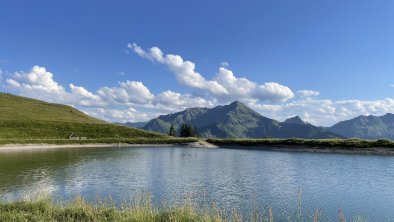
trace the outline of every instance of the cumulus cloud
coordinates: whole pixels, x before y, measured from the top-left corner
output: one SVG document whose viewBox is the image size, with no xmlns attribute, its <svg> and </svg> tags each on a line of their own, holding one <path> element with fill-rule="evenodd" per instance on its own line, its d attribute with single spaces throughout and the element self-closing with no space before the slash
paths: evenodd
<svg viewBox="0 0 394 222">
<path fill-rule="evenodd" d="M 6 80 L 6 83 L 15 91 L 19 92 L 20 95 L 29 96 L 35 98 L 44 99 L 48 101 L 61 101 L 65 103 L 69 102 L 70 96 L 66 93 L 65 88 L 53 80 L 53 73 L 49 72 L 43 67 L 38 66 L 34 66 L 29 72 L 16 72 L 11 78 Z"/>
<path fill-rule="evenodd" d="M 72 83 L 65 87 L 56 81 L 53 74 L 41 66 L 34 66 L 29 72 L 16 72 L 4 81 L 10 91 L 20 95 L 31 97 L 51 102 L 67 104 L 74 106 L 95 117 L 110 121 L 124 122 L 145 121 L 167 113 L 180 111 L 192 107 L 212 107 L 229 103 L 225 99 L 239 99 L 264 116 L 282 121 L 287 118 L 297 115 L 302 117 L 306 121 L 316 125 L 329 126 L 343 120 L 353 118 L 359 115 L 383 115 L 387 113 L 394 113 L 394 99 L 390 98 L 369 101 L 351 100 L 324 100 L 315 98 L 320 92 L 309 90 L 301 90 L 296 92 L 300 99 L 291 100 L 295 95 L 288 87 L 272 82 L 258 84 L 247 79 L 236 77 L 232 71 L 222 66 L 212 80 L 225 89 L 229 94 L 212 94 L 208 95 L 184 94 L 168 90 L 154 94 L 141 82 L 135 81 L 120 82 L 115 86 L 103 86 L 94 91 L 90 91 L 82 86 L 78 86 Z M 157 50 L 148 54 L 155 61 L 166 57 Z M 264 101 L 281 101 L 281 103 L 268 103 Z"/>
<path fill-rule="evenodd" d="M 194 88 L 206 90 L 210 92 L 215 95 L 228 94 L 227 90 L 222 86 L 215 81 L 209 81 L 205 79 L 202 75 L 195 71 L 195 64 L 189 61 L 184 61 L 181 56 L 169 54 L 165 55 L 163 53 L 159 48 L 155 47 L 152 48 L 148 51 L 143 50 L 142 48 L 135 44 L 128 44 L 128 47 L 134 51 L 138 55 L 143 58 L 166 65 L 169 69 L 169 70 L 175 74 L 177 81 L 181 84 Z"/>
<path fill-rule="evenodd" d="M 291 90 L 291 89 L 285 86 L 273 82 L 269 82 L 259 86 L 257 92 L 257 98 L 261 101 L 273 101 L 273 102 L 277 101 L 284 102 L 294 97 L 294 93 Z"/>
<path fill-rule="evenodd" d="M 100 108 L 90 108 L 84 109 L 84 112 L 89 115 L 93 116 L 97 118 L 109 121 L 122 122 L 120 123 L 129 122 L 134 122 L 147 121 L 158 116 L 159 115 L 155 113 L 141 112 L 131 107 L 127 108 L 112 108 L 110 107 L 102 108 L 98 107 Z"/>
<path fill-rule="evenodd" d="M 72 97 L 71 101 L 72 100 L 77 101 L 75 102 L 70 102 L 73 103 L 78 103 L 79 105 L 86 106 L 101 106 L 105 105 L 105 102 L 97 95 L 90 92 L 86 89 L 85 88 L 80 86 L 76 86 L 73 84 L 69 84 L 69 85 L 71 92 L 72 93 L 69 93 L 65 92 L 64 95 L 65 93 L 68 97 Z"/>
<path fill-rule="evenodd" d="M 286 101 L 294 97 L 294 94 L 291 89 L 285 86 L 281 85 L 277 83 L 271 82 L 260 85 L 245 78 L 236 78 L 232 71 L 223 67 L 220 67 L 215 79 L 218 83 L 224 86 L 227 90 L 231 92 L 228 100 L 253 99 L 257 99 L 260 101 L 264 101 L 279 102 Z"/>
<path fill-rule="evenodd" d="M 226 64 L 222 64 L 215 78 L 211 80 L 207 80 L 199 73 L 195 69 L 195 65 L 193 62 L 185 60 L 179 55 L 165 54 L 157 47 L 153 47 L 148 50 L 141 49 L 141 47 L 134 43 L 135 44 L 128 44 L 128 47 L 141 57 L 151 61 L 166 65 L 175 76 L 177 80 L 180 84 L 204 91 L 209 93 L 215 97 L 224 99 L 228 101 L 240 99 L 257 99 L 261 101 L 280 102 L 286 101 L 294 97 L 294 94 L 291 89 L 278 83 L 270 82 L 258 84 L 245 78 L 239 78 L 234 75 L 232 71 L 226 68 Z"/>
<path fill-rule="evenodd" d="M 51 72 L 47 71 L 45 67 L 38 66 L 34 66 L 29 72 L 17 72 L 12 75 L 12 77 L 6 80 L 7 85 L 5 86 L 11 89 L 11 91 L 16 92 L 20 95 L 44 100 L 49 102 L 53 102 L 72 105 L 74 106 L 78 105 L 83 106 L 103 106 L 105 103 L 99 96 L 89 91 L 85 88 L 81 86 L 77 86 L 73 84 L 69 84 L 69 92 L 64 87 L 54 80 L 54 76 Z"/>
<path fill-rule="evenodd" d="M 237 78 L 232 71 L 223 67 L 220 67 L 218 72 L 215 77 L 215 81 L 216 81 L 224 87 L 235 97 L 246 96 L 250 96 L 257 87 L 256 83 L 252 82 L 245 78 Z"/>
<path fill-rule="evenodd" d="M 128 81 L 119 83 L 119 87 L 103 87 L 99 89 L 97 93 L 105 100 L 111 103 L 120 104 L 129 104 L 136 103 L 141 104 L 150 103 L 154 96 L 153 95 L 146 86 L 144 86 L 142 82 L 132 81 Z"/>
<path fill-rule="evenodd" d="M 312 90 L 299 90 L 298 92 L 297 90 L 297 95 L 299 95 L 301 97 L 315 97 L 320 95 L 320 92 Z"/>
<path fill-rule="evenodd" d="M 102 87 L 95 93 L 89 91 L 85 88 L 81 86 L 77 86 L 71 83 L 68 90 L 55 81 L 51 72 L 47 71 L 44 67 L 35 66 L 28 72 L 17 72 L 10 78 L 6 80 L 8 87 L 22 95 L 45 100 L 51 102 L 57 102 L 67 104 L 86 106 L 103 106 L 123 104 L 124 105 L 150 103 L 154 97 L 151 93 L 148 88 L 144 86 L 141 82 L 132 81 L 120 82 L 118 87 Z"/>
<path fill-rule="evenodd" d="M 201 107 L 209 107 L 215 104 L 200 97 L 187 94 L 182 94 L 167 90 L 155 96 L 142 82 L 132 81 L 119 82 L 118 86 L 111 87 L 105 86 L 101 87 L 94 93 L 81 86 L 76 85 L 71 83 L 67 89 L 54 80 L 54 75 L 43 67 L 39 66 L 35 66 L 28 72 L 16 72 L 10 78 L 6 80 L 6 87 L 16 94 L 43 100 L 49 102 L 60 103 L 74 106 L 93 116 L 110 121 L 118 121 L 122 122 L 129 121 L 145 121 L 149 118 L 153 118 L 160 114 L 164 114 L 171 112 L 179 111 L 186 108 L 198 106 Z"/>
<path fill-rule="evenodd" d="M 57 83 L 53 79 L 53 74 L 49 72 L 43 67 L 38 66 L 34 66 L 29 73 L 15 73 L 12 79 L 8 79 L 7 82 L 13 86 L 23 88 L 29 90 L 34 90 L 39 92 L 48 93 L 52 93 L 59 94 L 64 92 L 64 88 Z"/>
<path fill-rule="evenodd" d="M 264 105 L 256 103 L 250 103 L 248 104 L 263 115 L 283 121 L 287 118 L 297 115 L 301 117 L 306 121 L 316 125 L 326 126 L 330 126 L 338 122 L 356 117 L 360 115 L 383 115 L 387 113 L 394 113 L 394 99 L 388 98 L 381 100 L 364 101 L 356 100 L 340 100 L 336 101 L 328 100 L 322 100 L 310 98 L 292 101 L 284 104 L 274 105 Z"/>
<path fill-rule="evenodd" d="M 155 105 L 157 109 L 162 110 L 173 112 L 175 112 L 183 110 L 187 108 L 194 107 L 212 107 L 217 104 L 216 103 L 215 101 L 206 100 L 206 99 L 188 94 L 181 94 L 168 90 L 159 94 L 155 97 L 154 104 Z"/>
</svg>

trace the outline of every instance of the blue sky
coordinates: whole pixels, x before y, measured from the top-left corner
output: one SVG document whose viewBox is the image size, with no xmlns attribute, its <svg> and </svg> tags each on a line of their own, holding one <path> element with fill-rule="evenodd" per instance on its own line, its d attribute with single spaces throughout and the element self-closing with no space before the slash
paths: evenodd
<svg viewBox="0 0 394 222">
<path fill-rule="evenodd" d="M 90 114 L 112 121 L 134 121 L 145 120 L 160 114 L 177 111 L 193 105 L 213 106 L 226 103 L 236 99 L 243 101 L 264 115 L 281 120 L 296 114 L 315 124 L 326 125 L 362 114 L 381 114 L 394 111 L 391 99 L 394 95 L 394 61 L 394 1 L 311 1 L 273 1 L 100 1 L 4 1 L 0 6 L 0 67 L 2 71 L 1 90 L 45 100 L 73 105 Z M 232 71 L 237 80 L 244 78 L 256 84 L 256 88 L 267 83 L 276 83 L 289 89 L 294 95 L 281 91 L 279 97 L 259 91 L 243 96 L 231 92 L 225 97 L 213 94 L 209 89 L 182 81 L 182 71 L 174 71 L 168 63 L 156 61 L 137 54 L 134 48 L 127 48 L 128 43 L 135 43 L 148 54 L 151 47 L 157 47 L 165 54 L 175 54 L 195 64 L 195 70 L 207 81 L 216 81 L 219 68 L 223 62 L 229 63 L 224 68 Z M 87 98 L 69 95 L 75 99 L 62 100 L 62 96 L 51 96 L 52 92 L 45 90 L 48 95 L 44 95 L 41 91 L 45 83 L 32 82 L 29 76 L 34 66 L 45 67 L 46 71 L 53 74 L 52 80 L 67 92 L 71 92 L 70 83 L 87 91 L 100 102 L 79 102 Z M 121 99 L 117 93 L 126 81 L 125 87 L 131 87 L 132 97 L 137 95 L 150 101 L 146 103 L 132 99 Z M 169 90 L 180 95 L 172 104 L 158 95 Z M 299 90 L 315 91 L 312 96 L 300 95 Z M 16 80 L 21 86 L 12 85 L 8 80 Z M 104 95 L 103 87 L 114 89 Z M 143 94 L 144 87 L 149 90 L 150 95 Z M 167 93 L 168 97 L 175 96 Z"/>
</svg>

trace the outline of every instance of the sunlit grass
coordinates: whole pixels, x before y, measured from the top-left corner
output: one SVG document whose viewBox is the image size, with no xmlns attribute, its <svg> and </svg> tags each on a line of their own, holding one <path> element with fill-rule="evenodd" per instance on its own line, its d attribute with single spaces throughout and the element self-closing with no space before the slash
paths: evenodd
<svg viewBox="0 0 394 222">
<path fill-rule="evenodd" d="M 173 138 L 169 137 L 163 138 L 140 138 L 111 138 L 93 139 L 79 140 L 57 139 L 0 139 L 0 145 L 11 144 L 54 144 L 58 145 L 75 144 L 119 144 L 117 143 L 124 144 L 179 144 L 195 142 L 199 140 L 196 138 Z"/>
<path fill-rule="evenodd" d="M 163 205 L 159 207 L 153 207 L 149 194 L 137 198 L 132 201 L 123 203 L 119 205 L 110 199 L 98 200 L 93 204 L 88 202 L 79 196 L 71 202 L 54 203 L 48 198 L 40 198 L 33 200 L 28 200 L 5 203 L 0 203 L 0 221 L 6 222 L 21 221 L 93 221 L 97 222 L 106 221 L 192 221 L 212 222 L 236 221 L 260 221 L 264 222 L 283 221 L 281 219 L 277 219 L 276 215 L 281 215 L 288 214 L 286 221 L 310 221 L 312 222 L 325 221 L 322 217 L 321 210 L 317 210 L 312 213 L 307 215 L 303 213 L 302 205 L 299 201 L 295 212 L 274 212 L 270 206 L 261 211 L 253 209 L 245 215 L 243 215 L 235 209 L 220 209 L 213 203 L 206 206 L 198 206 L 188 199 L 179 203 L 170 205 Z M 338 215 L 334 215 L 340 222 L 345 221 L 367 221 L 360 217 L 353 220 L 346 220 L 345 214 L 340 210 Z"/>
</svg>

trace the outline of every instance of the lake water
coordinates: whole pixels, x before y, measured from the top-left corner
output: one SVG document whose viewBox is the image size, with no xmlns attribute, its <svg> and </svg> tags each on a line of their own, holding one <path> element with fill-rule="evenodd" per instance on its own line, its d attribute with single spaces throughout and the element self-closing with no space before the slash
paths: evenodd
<svg viewBox="0 0 394 222">
<path fill-rule="evenodd" d="M 286 212 L 285 215 L 275 215 L 277 219 L 284 218 L 297 210 L 297 203 L 301 200 L 304 213 L 321 208 L 324 220 L 337 220 L 338 210 L 342 209 L 348 219 L 359 215 L 371 221 L 390 221 L 394 216 L 394 156 L 380 156 L 279 152 L 255 150 L 178 148 L 179 147 L 131 148 L 105 148 L 65 149 L 0 153 L 0 196 L 3 201 L 29 197 L 41 193 L 51 194 L 57 200 L 68 200 L 80 195 L 91 201 L 97 200 L 97 196 L 106 197 L 110 196 L 115 202 L 122 202 L 142 194 L 150 193 L 154 204 L 189 198 L 194 202 L 202 205 L 213 202 L 225 209 L 235 209 L 245 213 L 252 209 L 263 209 L 267 206 L 271 206 L 274 212 Z"/>
</svg>

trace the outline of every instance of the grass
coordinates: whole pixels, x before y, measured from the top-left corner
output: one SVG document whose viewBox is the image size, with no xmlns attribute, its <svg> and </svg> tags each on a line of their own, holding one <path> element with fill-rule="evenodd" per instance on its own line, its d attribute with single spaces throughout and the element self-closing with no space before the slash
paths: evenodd
<svg viewBox="0 0 394 222">
<path fill-rule="evenodd" d="M 7 203 L 0 203 L 0 221 L 4 222 L 25 221 L 82 221 L 97 222 L 118 221 L 116 222 L 129 221 L 143 222 L 180 221 L 222 222 L 229 221 L 262 221 L 271 222 L 275 221 L 275 213 L 270 207 L 266 207 L 263 212 L 250 211 L 249 216 L 243 216 L 234 209 L 230 213 L 218 208 L 214 203 L 210 206 L 200 208 L 188 201 L 178 204 L 170 206 L 163 206 L 158 208 L 154 208 L 151 203 L 149 198 L 141 198 L 130 204 L 124 204 L 117 206 L 111 201 L 100 201 L 96 204 L 92 204 L 79 197 L 70 202 L 54 204 L 50 199 L 39 199 L 31 201 L 19 201 Z M 288 215 L 287 221 L 309 221 L 314 222 L 323 221 L 321 211 L 317 209 L 313 214 L 303 216 L 299 208 L 296 213 Z M 341 210 L 338 216 L 338 222 L 346 221 L 344 213 Z M 361 218 L 357 218 L 349 221 L 355 221 L 360 222 L 365 220 Z"/>
<path fill-rule="evenodd" d="M 87 115 L 72 107 L 58 104 L 54 104 L 5 93 L 0 93 L 0 144 L 13 143 L 44 143 L 67 144 L 92 142 L 105 143 L 121 142 L 132 143 L 139 141 L 146 144 L 149 139 L 151 143 L 173 143 L 177 141 L 166 135 L 144 131 L 143 130 L 131 128 L 106 122 Z M 90 140 L 74 142 L 66 140 L 71 132 L 81 137 L 86 137 Z"/>
<path fill-rule="evenodd" d="M 387 140 L 378 140 L 374 141 L 370 140 L 354 139 L 303 139 L 293 138 L 291 139 L 207 139 L 207 142 L 218 145 L 228 145 L 251 146 L 301 146 L 331 148 L 349 149 L 360 148 L 374 148 L 378 147 L 385 148 L 394 148 L 394 142 Z"/>
<path fill-rule="evenodd" d="M 93 139 L 79 140 L 57 139 L 0 139 L 0 145 L 15 144 L 51 144 L 55 145 L 78 144 L 115 144 L 119 143 L 124 144 L 181 144 L 193 142 L 197 142 L 199 140 L 196 138 L 173 138 L 169 137 L 163 138 L 145 138 L 111 138 Z"/>
</svg>

